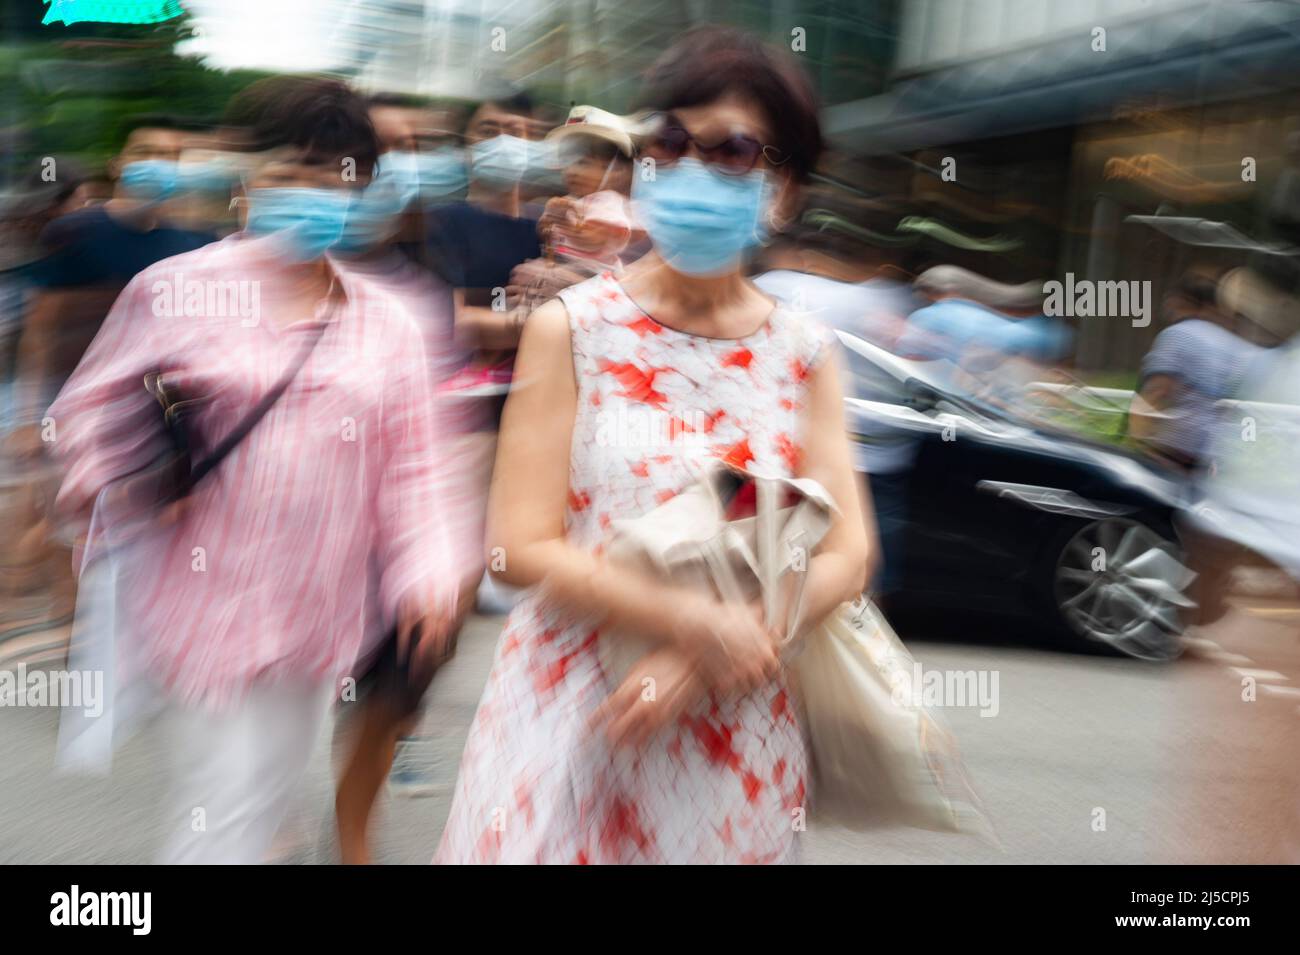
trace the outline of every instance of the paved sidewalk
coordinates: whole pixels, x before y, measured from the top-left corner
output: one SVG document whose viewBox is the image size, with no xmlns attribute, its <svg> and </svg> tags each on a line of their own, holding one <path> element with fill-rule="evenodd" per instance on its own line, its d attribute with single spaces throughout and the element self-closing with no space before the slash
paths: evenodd
<svg viewBox="0 0 1300 955">
<path fill-rule="evenodd" d="M 956 639 L 908 641 L 924 669 L 983 670 L 999 673 L 999 712 L 983 719 L 975 708 L 945 710 L 1005 847 L 1000 853 L 971 838 L 906 830 L 854 833 L 812 826 L 804 841 L 804 860 L 811 863 L 1057 862 L 1094 863 L 1296 861 L 1300 852 L 1284 822 L 1299 809 L 1293 764 L 1300 717 L 1294 687 L 1300 683 L 1300 648 L 1293 625 L 1239 611 L 1202 638 L 1188 658 L 1165 666 L 1052 652 L 1033 645 Z M 52 774 L 57 719 L 55 710 L 0 708 L 0 763 L 6 770 L 0 793 L 0 863 L 149 863 L 158 849 L 157 823 L 166 794 L 157 726 L 122 747 L 111 779 L 76 779 Z M 406 754 L 434 784 L 430 796 L 381 798 L 375 847 L 377 863 L 425 863 L 432 859 L 447 812 L 459 757 L 492 657 L 502 617 L 474 617 L 462 635 L 455 659 L 436 677 L 414 747 Z M 284 863 L 333 862 L 331 736 L 324 732 L 276 853 Z M 1256 672 L 1262 685 L 1257 703 L 1241 703 L 1241 672 Z M 1104 832 L 1091 825 L 1098 807 L 1108 815 Z"/>
</svg>

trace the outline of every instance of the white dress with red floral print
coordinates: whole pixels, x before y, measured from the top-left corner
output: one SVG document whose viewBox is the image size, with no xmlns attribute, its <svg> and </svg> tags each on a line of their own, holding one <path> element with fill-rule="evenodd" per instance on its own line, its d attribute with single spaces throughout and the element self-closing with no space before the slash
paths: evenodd
<svg viewBox="0 0 1300 955">
<path fill-rule="evenodd" d="M 435 863 L 714 863 L 779 862 L 791 859 L 805 799 L 805 744 L 784 682 L 780 679 L 743 697 L 705 699 L 639 749 L 613 751 L 590 725 L 591 715 L 614 687 L 599 667 L 594 627 L 531 591 L 510 614 L 464 752 L 451 810 Z M 691 484 L 697 470 L 689 463 L 711 455 L 760 473 L 790 474 L 797 462 L 809 370 L 825 355 L 829 341 L 822 327 L 778 309 L 759 331 L 743 339 L 709 339 L 669 329 L 639 309 L 608 272 L 560 293 L 569 315 L 579 399 L 571 450 L 567 535 L 575 545 L 598 549 L 613 519 L 639 517 Z"/>
</svg>

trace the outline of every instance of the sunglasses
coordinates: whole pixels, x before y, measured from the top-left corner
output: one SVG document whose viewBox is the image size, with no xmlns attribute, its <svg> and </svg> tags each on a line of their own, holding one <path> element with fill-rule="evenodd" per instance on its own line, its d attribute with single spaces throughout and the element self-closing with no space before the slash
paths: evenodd
<svg viewBox="0 0 1300 955">
<path fill-rule="evenodd" d="M 713 144 L 705 144 L 695 137 L 674 117 L 664 114 L 644 140 L 639 155 L 651 157 L 656 164 L 669 165 L 686 155 L 692 148 L 704 162 L 729 175 L 741 175 L 750 172 L 763 157 L 772 165 L 778 165 L 785 161 L 779 150 L 742 134 L 733 134 Z"/>
</svg>

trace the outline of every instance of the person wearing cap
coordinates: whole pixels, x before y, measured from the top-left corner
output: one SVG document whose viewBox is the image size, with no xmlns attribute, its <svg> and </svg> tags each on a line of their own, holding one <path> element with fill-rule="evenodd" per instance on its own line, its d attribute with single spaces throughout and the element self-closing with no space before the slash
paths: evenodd
<svg viewBox="0 0 1300 955">
<path fill-rule="evenodd" d="M 549 199 L 537 228 L 548 254 L 515 267 L 507 291 L 507 303 L 513 307 L 533 308 L 576 282 L 610 269 L 619 273 L 624 265 L 621 256 L 635 232 L 626 197 L 630 189 L 633 142 L 623 118 L 591 106 L 575 106 L 564 124 L 551 131 L 545 139 L 558 150 L 567 194 Z"/>
<path fill-rule="evenodd" d="M 1217 282 L 1216 312 L 1240 334 L 1232 394 L 1233 403 L 1213 406 L 1213 424 L 1205 436 L 1205 467 L 1196 477 L 1194 504 L 1183 511 L 1178 531 L 1195 576 L 1188 595 L 1196 602 L 1190 621 L 1197 626 L 1210 625 L 1229 614 L 1234 579 L 1239 568 L 1280 568 L 1300 580 L 1300 509 L 1296 505 L 1296 466 L 1300 461 L 1300 443 L 1295 440 L 1300 392 L 1300 353 L 1295 332 L 1300 329 L 1300 298 L 1293 292 L 1295 279 L 1289 263 L 1256 259 L 1250 266 L 1231 269 Z M 1194 356 L 1190 351 L 1184 356 L 1189 363 L 1188 380 L 1213 360 L 1203 352 Z M 1162 333 L 1162 338 L 1193 322 L 1184 321 Z"/>
<path fill-rule="evenodd" d="M 632 140 L 621 117 L 594 107 L 577 105 L 571 112 L 565 124 L 552 131 L 547 138 L 557 143 L 564 163 L 564 179 L 568 194 L 549 201 L 538 227 L 558 258 L 589 269 L 592 275 L 602 267 L 621 268 L 619 256 L 631 238 L 632 226 L 625 199 L 630 188 Z"/>
</svg>

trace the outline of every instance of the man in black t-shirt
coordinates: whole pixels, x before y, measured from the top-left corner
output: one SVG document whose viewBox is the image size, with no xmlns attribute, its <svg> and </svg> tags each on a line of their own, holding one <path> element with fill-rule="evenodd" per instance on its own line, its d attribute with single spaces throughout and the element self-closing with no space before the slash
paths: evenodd
<svg viewBox="0 0 1300 955">
<path fill-rule="evenodd" d="M 5 453 L 32 477 L 17 493 L 24 503 L 18 514 L 11 515 L 13 551 L 4 556 L 8 567 L 45 565 L 52 568 L 44 582 L 51 597 L 36 618 L 18 620 L 19 629 L 35 631 L 63 624 L 70 617 L 76 595 L 70 553 L 47 533 L 46 511 L 51 492 L 41 465 L 48 440 L 57 440 L 58 422 L 45 421 L 47 408 L 90 345 L 118 294 L 137 273 L 158 261 L 209 244 L 212 235 L 169 227 L 164 220 L 166 203 L 132 194 L 122 183 L 122 170 L 134 163 L 178 160 L 187 134 L 172 120 L 154 118 L 138 120 L 128 132 L 122 152 L 109 163 L 108 173 L 115 182 L 114 196 L 104 205 L 79 209 L 47 223 L 38 240 L 47 255 L 30 266 L 16 349 L 11 409 L 13 429 L 6 438 Z M 8 622 L 0 625 L 0 636 L 18 631 Z M 168 166 L 153 167 L 166 177 Z"/>
<path fill-rule="evenodd" d="M 53 251 L 36 269 L 36 280 L 43 288 L 56 289 L 83 288 L 96 285 L 123 286 L 143 269 L 165 258 L 188 252 L 214 241 L 212 234 L 149 223 L 116 214 L 111 203 L 78 210 L 51 222 L 41 234 L 42 244 Z"/>
<path fill-rule="evenodd" d="M 456 331 L 459 342 L 480 352 L 479 374 L 460 377 L 459 385 L 478 385 L 482 394 L 505 390 L 513 350 L 517 347 L 521 330 L 521 314 L 506 308 L 505 293 L 513 267 L 542 254 L 536 220 L 524 215 L 521 193 L 533 156 L 533 104 L 525 94 L 484 103 L 471 114 L 465 130 L 470 180 L 466 201 L 439 207 L 428 212 L 430 254 L 433 262 L 456 291 Z"/>
<path fill-rule="evenodd" d="M 214 235 L 167 226 L 165 201 L 139 195 L 138 190 L 124 185 L 122 172 L 136 163 L 176 162 L 188 134 L 173 119 L 141 118 L 127 134 L 122 151 L 109 164 L 108 173 L 115 183 L 113 197 L 105 205 L 84 208 L 48 223 L 39 240 L 49 255 L 32 270 L 36 290 L 24 321 L 18 361 L 23 395 L 17 411 L 29 423 L 38 423 L 50 401 L 84 354 L 118 293 L 138 272 L 162 259 L 193 250 L 214 241 Z"/>
<path fill-rule="evenodd" d="M 512 270 L 522 262 L 542 255 L 536 219 L 513 216 L 467 202 L 459 202 L 430 211 L 431 239 L 439 251 L 439 263 L 449 282 L 459 289 L 480 291 L 506 287 Z"/>
</svg>

